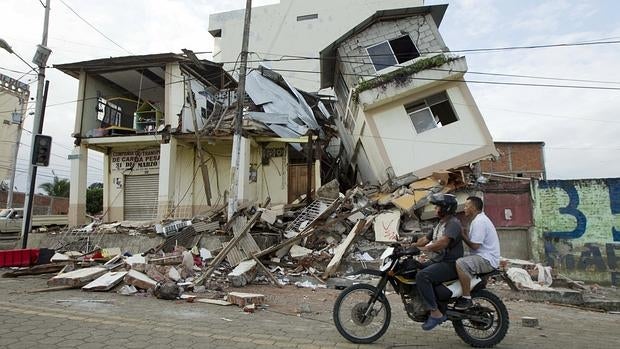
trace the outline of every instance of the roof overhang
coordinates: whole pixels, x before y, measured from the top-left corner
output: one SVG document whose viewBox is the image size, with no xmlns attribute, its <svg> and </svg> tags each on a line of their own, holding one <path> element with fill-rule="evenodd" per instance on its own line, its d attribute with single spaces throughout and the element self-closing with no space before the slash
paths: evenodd
<svg viewBox="0 0 620 349">
<path fill-rule="evenodd" d="M 320 51 L 320 56 L 321 88 L 333 87 L 334 81 L 334 75 L 336 64 L 337 49 L 345 40 L 369 27 L 376 22 L 405 18 L 413 16 L 430 14 L 434 21 L 437 27 L 439 27 L 448 6 L 447 4 L 438 5 L 382 10 L 378 11 L 374 14 L 354 27 L 324 49 Z"/>
</svg>

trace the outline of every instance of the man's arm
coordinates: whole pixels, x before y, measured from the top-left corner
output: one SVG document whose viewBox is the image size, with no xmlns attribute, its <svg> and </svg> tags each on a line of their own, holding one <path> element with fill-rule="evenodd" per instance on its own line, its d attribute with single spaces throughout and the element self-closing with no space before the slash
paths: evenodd
<svg viewBox="0 0 620 349">
<path fill-rule="evenodd" d="M 450 239 L 448 236 L 444 235 L 437 240 L 427 245 L 420 246 L 419 249 L 422 251 L 438 252 L 443 250 L 448 247 L 450 243 Z"/>
<path fill-rule="evenodd" d="M 422 236 L 416 241 L 414 245 L 419 248 L 425 246 L 430 241 L 426 236 Z"/>
<path fill-rule="evenodd" d="M 474 242 L 470 239 L 470 235 L 471 236 L 479 237 L 484 235 L 483 231 L 480 230 L 484 228 L 482 227 L 475 221 L 471 223 L 469 232 L 467 233 L 463 231 L 462 236 L 463 240 L 469 248 L 473 250 L 477 250 L 481 247 L 482 243 L 482 241 L 479 243 Z"/>
</svg>

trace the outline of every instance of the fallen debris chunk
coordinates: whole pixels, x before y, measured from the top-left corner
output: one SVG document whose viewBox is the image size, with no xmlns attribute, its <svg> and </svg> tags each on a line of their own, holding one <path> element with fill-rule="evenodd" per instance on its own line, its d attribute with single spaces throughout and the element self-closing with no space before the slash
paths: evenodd
<svg viewBox="0 0 620 349">
<path fill-rule="evenodd" d="M 108 272 L 107 268 L 99 267 L 91 267 L 89 268 L 80 269 L 70 272 L 61 274 L 53 277 L 47 281 L 48 286 L 63 286 L 80 287 L 93 280 Z"/>
<path fill-rule="evenodd" d="M 299 245 L 292 245 L 289 252 L 291 257 L 294 259 L 297 259 L 308 255 L 312 253 L 314 251 L 313 250 L 303 247 Z"/>
<path fill-rule="evenodd" d="M 228 274 L 228 279 L 234 287 L 242 287 L 250 283 L 256 276 L 257 270 L 256 271 L 257 264 L 255 260 L 248 260 L 240 263 L 233 271 Z"/>
<path fill-rule="evenodd" d="M 256 309 L 256 308 L 255 304 L 248 304 L 243 307 L 243 311 L 249 313 L 254 313 Z"/>
<path fill-rule="evenodd" d="M 170 300 L 174 300 L 180 297 L 182 292 L 181 288 L 175 283 L 170 282 L 163 284 L 157 284 L 154 289 L 153 294 L 159 299 Z"/>
<path fill-rule="evenodd" d="M 212 299 L 208 299 L 200 298 L 201 299 L 196 299 L 196 302 L 218 305 L 223 306 L 228 306 L 233 304 L 233 303 L 223 300 Z"/>
<path fill-rule="evenodd" d="M 539 322 L 537 318 L 531 317 L 523 317 L 521 318 L 522 322 L 522 326 L 525 327 L 537 327 L 539 326 Z"/>
<path fill-rule="evenodd" d="M 116 292 L 122 295 L 132 295 L 138 292 L 138 290 L 132 285 L 124 285 Z"/>
<path fill-rule="evenodd" d="M 375 217 L 374 223 L 375 241 L 380 242 L 394 242 L 398 240 L 399 234 L 398 228 L 399 230 L 401 216 L 399 211 L 393 210 L 394 211 L 385 212 L 380 214 Z"/>
<path fill-rule="evenodd" d="M 248 304 L 254 304 L 259 305 L 265 303 L 265 296 L 261 294 L 246 293 L 236 292 L 230 292 L 227 296 L 227 300 L 232 303 L 238 305 L 239 307 L 243 307 Z"/>
<path fill-rule="evenodd" d="M 132 285 L 138 288 L 145 289 L 150 289 L 156 286 L 157 282 L 146 275 L 142 273 L 135 270 L 131 270 L 124 276 L 124 282 L 130 285 Z"/>
<path fill-rule="evenodd" d="M 82 290 L 87 291 L 107 291 L 111 289 L 117 285 L 123 279 L 127 272 L 123 271 L 118 272 L 109 272 L 101 276 L 95 280 L 82 287 Z"/>
<path fill-rule="evenodd" d="M 3 278 L 10 278 L 29 275 L 36 275 L 50 273 L 56 273 L 64 268 L 65 266 L 61 264 L 47 264 L 45 265 L 39 265 L 31 267 L 26 269 L 22 269 L 10 271 L 3 274 L 2 275 Z"/>
</svg>

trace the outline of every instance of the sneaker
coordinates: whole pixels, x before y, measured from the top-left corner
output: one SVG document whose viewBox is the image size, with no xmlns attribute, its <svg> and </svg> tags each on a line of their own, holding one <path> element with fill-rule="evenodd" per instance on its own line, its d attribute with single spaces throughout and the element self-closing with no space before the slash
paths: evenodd
<svg viewBox="0 0 620 349">
<path fill-rule="evenodd" d="M 429 331 L 447 320 L 447 315 L 442 315 L 442 317 L 438 318 L 433 317 L 429 316 L 425 323 L 422 325 L 422 329 L 426 331 Z"/>
<path fill-rule="evenodd" d="M 468 309 L 473 306 L 473 302 L 472 302 L 471 298 L 469 298 L 459 297 L 455 303 L 454 308 L 454 309 L 459 310 L 464 310 Z"/>
</svg>

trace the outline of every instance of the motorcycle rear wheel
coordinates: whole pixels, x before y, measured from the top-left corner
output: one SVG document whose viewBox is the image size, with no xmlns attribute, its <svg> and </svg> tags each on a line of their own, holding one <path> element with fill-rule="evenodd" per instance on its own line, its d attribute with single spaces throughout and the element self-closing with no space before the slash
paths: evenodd
<svg viewBox="0 0 620 349">
<path fill-rule="evenodd" d="M 502 341 L 508 331 L 509 323 L 509 317 L 507 309 L 505 305 L 498 296 L 487 290 L 480 290 L 472 293 L 472 299 L 474 306 L 464 312 L 471 312 L 476 315 L 486 318 L 487 322 L 484 323 L 471 320 L 453 320 L 453 326 L 458 336 L 466 343 L 474 347 L 488 348 L 496 345 Z"/>
<path fill-rule="evenodd" d="M 356 284 L 345 289 L 337 298 L 333 310 L 333 317 L 335 325 L 339 333 L 345 338 L 351 342 L 359 344 L 366 344 L 374 342 L 382 336 L 387 330 L 389 326 L 391 318 L 391 308 L 387 299 L 383 294 L 380 294 L 377 300 L 373 304 L 369 304 L 372 298 L 378 291 L 376 287 L 366 284 Z M 372 307 L 369 316 L 364 316 L 368 312 L 369 306 Z"/>
</svg>

